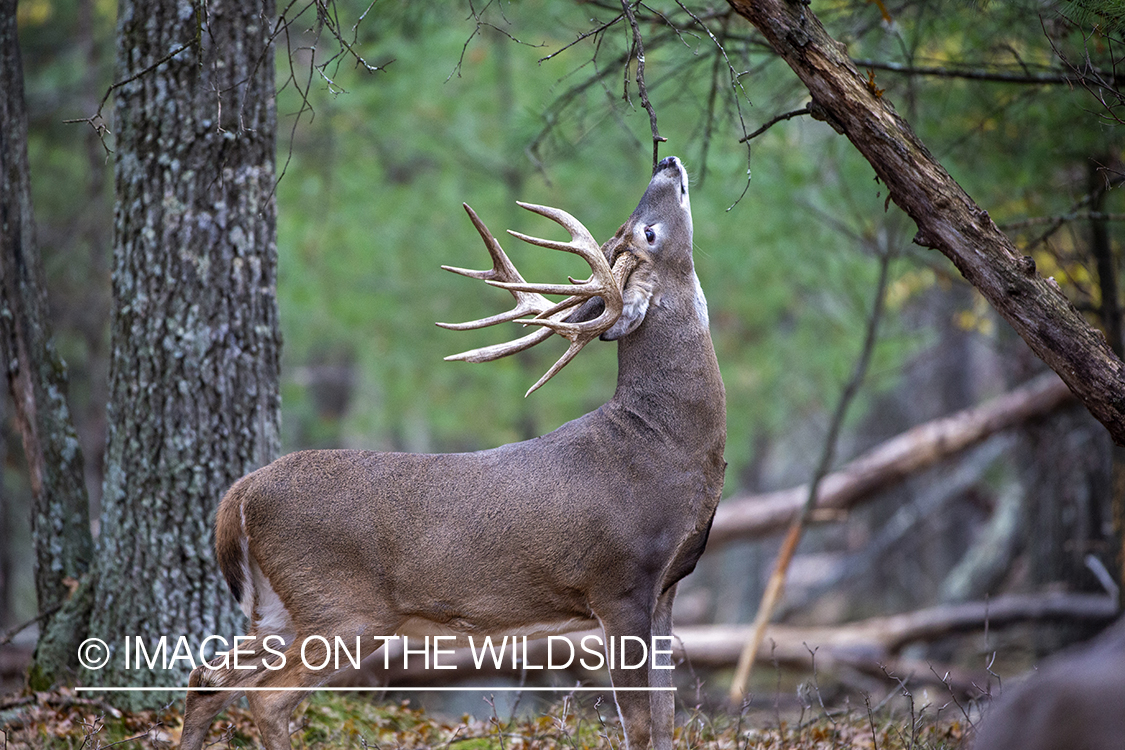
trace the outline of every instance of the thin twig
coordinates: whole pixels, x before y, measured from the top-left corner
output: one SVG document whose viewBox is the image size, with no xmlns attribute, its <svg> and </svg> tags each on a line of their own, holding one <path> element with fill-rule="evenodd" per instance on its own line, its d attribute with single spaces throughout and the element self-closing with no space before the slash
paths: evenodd
<svg viewBox="0 0 1125 750">
<path fill-rule="evenodd" d="M 1023 252 L 1027 253 L 1046 241 L 1063 226 L 1070 221 L 1070 215 L 1076 215 L 1083 208 L 1095 202 L 1100 195 L 1118 185 L 1125 184 L 1125 176 L 1107 179 L 1104 187 L 1087 194 L 1071 205 L 1071 210 L 1061 216 L 1053 217 L 1048 223 L 1048 229 L 1038 237 L 1022 248 Z"/>
<path fill-rule="evenodd" d="M 506 37 L 511 41 L 520 45 L 535 48 L 544 47 L 546 43 L 532 44 L 520 40 L 504 29 L 490 22 L 483 19 L 483 15 L 492 4 L 491 0 L 478 12 L 470 0 L 469 4 L 470 14 L 475 23 L 474 29 L 464 43 L 457 63 L 446 79 L 446 83 L 455 76 L 460 78 L 462 68 L 465 56 L 472 40 L 485 28 L 490 29 Z"/>
<path fill-rule="evenodd" d="M 6 645 L 17 635 L 24 630 L 50 617 L 60 610 L 64 603 L 59 603 L 40 613 L 35 617 L 21 624 L 15 626 L 5 631 L 0 637 L 0 646 Z"/>
<path fill-rule="evenodd" d="M 111 132 L 106 125 L 102 112 L 107 102 L 114 91 L 138 79 L 170 61 L 188 48 L 198 45 L 200 41 L 199 31 L 195 37 L 137 73 L 128 77 L 109 86 L 102 98 L 95 113 L 87 118 L 82 118 L 63 120 L 64 124 L 86 123 L 90 125 L 98 135 L 106 154 L 107 159 L 113 152 L 105 142 L 105 134 Z"/>
<path fill-rule="evenodd" d="M 747 129 L 744 115 L 742 110 L 739 92 L 746 96 L 746 92 L 741 83 L 742 75 L 735 69 L 728 56 L 723 42 L 730 37 L 728 24 L 732 14 L 721 15 L 723 22 L 721 30 L 722 40 L 716 37 L 703 20 L 690 9 L 680 0 L 676 0 L 677 4 L 709 37 L 726 63 L 729 72 L 732 95 L 742 134 L 746 135 Z M 751 177 L 751 150 L 747 144 L 747 158 L 746 183 L 742 192 L 738 197 L 725 211 L 729 212 L 739 204 L 748 191 Z M 744 137 L 739 143 L 747 142 L 749 138 Z"/>
<path fill-rule="evenodd" d="M 1058 216 L 1033 217 L 1023 220 L 1002 224 L 998 227 L 1004 231 L 1018 230 L 1035 226 L 1060 224 L 1076 221 L 1125 221 L 1125 213 L 1109 213 L 1094 211 L 1074 211 Z"/>
<path fill-rule="evenodd" d="M 789 120 L 795 117 L 811 114 L 810 106 L 806 105 L 805 107 L 776 116 L 767 122 L 752 133 L 743 137 L 739 142 L 744 143 L 749 141 L 759 136 L 764 133 L 774 125 L 780 122 Z"/>
<path fill-rule="evenodd" d="M 595 28 L 582 33 L 576 39 L 551 53 L 537 60 L 539 64 L 550 60 L 591 36 L 597 36 L 611 27 L 620 21 L 624 18 L 624 13 L 619 15 Z"/>
</svg>

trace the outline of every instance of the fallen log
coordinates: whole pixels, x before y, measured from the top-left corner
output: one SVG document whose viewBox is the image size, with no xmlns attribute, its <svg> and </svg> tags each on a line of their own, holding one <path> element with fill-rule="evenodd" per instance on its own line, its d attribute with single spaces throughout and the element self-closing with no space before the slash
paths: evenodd
<svg viewBox="0 0 1125 750">
<path fill-rule="evenodd" d="M 1081 621 L 1101 624 L 1111 622 L 1117 614 L 1117 605 L 1112 597 L 1102 594 L 1051 592 L 1043 594 L 1010 594 L 992 600 L 936 606 L 910 612 L 877 617 L 840 625 L 807 627 L 776 624 L 770 626 L 766 641 L 759 650 L 758 658 L 768 662 L 772 658 L 785 663 L 808 661 L 810 647 L 818 650 L 818 655 L 860 657 L 872 660 L 889 660 L 909 643 L 933 641 L 949 635 L 1005 626 L 1020 622 L 1039 621 Z M 750 632 L 750 625 L 731 626 L 699 626 L 675 630 L 686 653 L 697 666 L 722 667 L 734 664 Z"/>
<path fill-rule="evenodd" d="M 1116 602 L 1112 597 L 1100 594 L 1052 592 L 1041 594 L 1009 594 L 989 601 L 937 606 L 906 613 L 875 617 L 842 625 L 814 626 L 771 625 L 757 657 L 765 663 L 777 662 L 782 667 L 810 670 L 815 656 L 816 669 L 830 672 L 844 666 L 877 676 L 888 672 L 929 684 L 943 683 L 963 693 L 988 675 L 944 666 L 931 668 L 928 662 L 901 658 L 898 653 L 909 643 L 930 641 L 950 635 L 1032 621 L 1076 621 L 1100 624 L 1111 622 L 1116 616 Z M 365 661 L 359 670 L 344 670 L 332 682 L 333 686 L 387 685 L 389 691 L 397 687 L 481 682 L 497 678 L 543 680 L 554 678 L 559 684 L 606 683 L 604 670 L 520 670 L 523 665 L 543 666 L 548 665 L 547 640 L 528 640 L 526 654 L 521 643 L 516 668 L 507 654 L 499 669 L 487 657 L 479 670 L 469 648 L 441 652 L 442 669 L 425 668 L 417 640 L 412 640 L 408 665 L 405 669 L 401 641 L 392 641 L 386 654 L 381 650 Z M 677 627 L 672 646 L 678 668 L 720 669 L 733 667 L 748 636 L 751 625 L 715 626 Z M 565 635 L 578 654 L 584 636 L 601 636 L 601 631 L 584 631 Z"/>
<path fill-rule="evenodd" d="M 999 432 L 1032 419 L 1042 417 L 1074 401 L 1073 394 L 1054 373 L 1045 373 L 1013 391 L 979 405 L 914 427 L 886 441 L 823 478 L 819 484 L 816 510 L 844 511 L 874 497 L 878 493 L 914 474 L 981 442 Z M 785 490 L 735 497 L 719 504 L 708 540 L 708 548 L 712 549 L 735 540 L 760 538 L 783 530 L 799 511 L 808 494 L 807 484 Z"/>
</svg>

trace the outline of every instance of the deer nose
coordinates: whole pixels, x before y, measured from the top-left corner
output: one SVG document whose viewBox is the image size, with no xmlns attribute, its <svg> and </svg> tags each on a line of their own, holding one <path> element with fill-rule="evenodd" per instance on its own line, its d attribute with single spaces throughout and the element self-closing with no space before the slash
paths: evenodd
<svg viewBox="0 0 1125 750">
<path fill-rule="evenodd" d="M 674 168 L 679 170 L 679 161 L 677 157 L 673 156 L 669 156 L 661 160 L 657 165 L 654 174 L 666 169 Z"/>
</svg>

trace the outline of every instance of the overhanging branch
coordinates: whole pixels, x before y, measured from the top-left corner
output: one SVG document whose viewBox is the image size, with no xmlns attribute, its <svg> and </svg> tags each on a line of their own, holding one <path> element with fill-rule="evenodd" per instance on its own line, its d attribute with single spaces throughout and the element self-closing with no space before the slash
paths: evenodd
<svg viewBox="0 0 1125 750">
<path fill-rule="evenodd" d="M 867 160 L 888 189 L 891 197 L 919 226 L 914 243 L 941 251 L 1060 377 L 1110 433 L 1116 443 L 1125 446 L 1125 365 L 1113 352 L 1100 332 L 1088 323 L 1052 279 L 1043 278 L 989 217 L 942 167 L 882 94 L 856 68 L 843 46 L 831 37 L 807 5 L 779 0 L 729 0 L 734 9 L 753 24 L 804 83 L 815 102 Z"/>
</svg>

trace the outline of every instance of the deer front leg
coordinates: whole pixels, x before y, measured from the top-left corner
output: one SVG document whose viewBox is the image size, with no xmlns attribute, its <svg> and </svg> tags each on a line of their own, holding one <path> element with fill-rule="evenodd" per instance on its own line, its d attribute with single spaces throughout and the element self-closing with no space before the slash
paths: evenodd
<svg viewBox="0 0 1125 750">
<path fill-rule="evenodd" d="M 651 653 L 648 661 L 649 669 L 649 686 L 655 688 L 669 688 L 664 690 L 655 690 L 649 694 L 650 700 L 652 741 L 654 750 L 672 750 L 675 712 L 675 694 L 671 689 L 673 685 L 673 675 L 671 651 L 672 621 L 672 607 L 676 586 L 672 585 L 659 599 L 653 616 L 651 633 L 653 637 L 648 646 L 655 651 L 659 648 L 660 654 Z"/>
<path fill-rule="evenodd" d="M 651 732 L 650 693 L 636 688 L 649 688 L 648 658 L 636 668 L 630 669 L 621 667 L 638 664 L 641 646 L 635 641 L 622 640 L 622 636 L 637 636 L 648 646 L 653 621 L 647 608 L 637 607 L 624 611 L 620 610 L 600 616 L 606 644 L 607 657 L 613 656 L 609 672 L 615 699 L 625 736 L 625 750 L 648 750 Z"/>
</svg>

